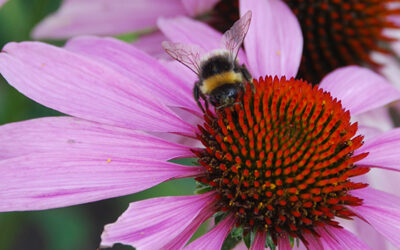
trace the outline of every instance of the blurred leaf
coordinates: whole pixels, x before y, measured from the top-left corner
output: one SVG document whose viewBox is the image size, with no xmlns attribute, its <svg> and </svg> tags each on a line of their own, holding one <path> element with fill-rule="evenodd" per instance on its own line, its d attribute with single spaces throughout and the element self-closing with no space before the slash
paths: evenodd
<svg viewBox="0 0 400 250">
<path fill-rule="evenodd" d="M 22 213 L 1 213 L 0 216 L 0 249 L 11 249 L 12 244 L 17 240 L 16 238 L 18 230 L 20 229 L 23 222 L 22 221 L 23 217 L 24 217 Z"/>
<path fill-rule="evenodd" d="M 131 43 L 137 39 L 138 38 L 138 34 L 136 33 L 124 33 L 126 34 L 121 34 L 114 37 L 125 42 Z"/>
<path fill-rule="evenodd" d="M 75 208 L 58 209 L 36 212 L 32 215 L 32 219 L 35 220 L 36 224 L 40 225 L 44 235 L 46 235 L 47 243 L 48 244 L 47 249 L 69 250 L 72 249 L 83 249 L 87 248 L 84 242 L 87 242 L 90 230 L 90 226 L 88 217 L 84 211 L 81 209 Z"/>
</svg>

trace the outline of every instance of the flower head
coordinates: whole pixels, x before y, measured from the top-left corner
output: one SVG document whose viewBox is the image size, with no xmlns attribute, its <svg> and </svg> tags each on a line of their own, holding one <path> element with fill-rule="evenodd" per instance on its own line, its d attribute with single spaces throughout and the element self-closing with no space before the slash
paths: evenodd
<svg viewBox="0 0 400 250">
<path fill-rule="evenodd" d="M 316 227 L 327 225 L 339 225 L 333 218 L 337 217 L 348 218 L 355 215 L 351 210 L 351 206 L 361 206 L 362 200 L 349 194 L 351 190 L 363 188 L 365 184 L 352 182 L 349 178 L 367 173 L 370 168 L 360 168 L 355 165 L 357 161 L 366 157 L 367 153 L 354 155 L 354 151 L 362 146 L 363 136 L 356 136 L 357 124 L 350 122 L 350 113 L 343 109 L 342 105 L 328 93 L 300 80 L 268 77 L 255 82 L 254 93 L 249 86 L 242 103 L 230 109 L 226 108 L 215 117 L 210 113 L 206 115 L 204 127 L 200 127 L 199 137 L 205 148 L 196 152 L 200 163 L 207 171 L 205 176 L 198 177 L 198 181 L 210 186 L 218 195 L 220 210 L 236 215 L 236 223 L 247 231 L 267 231 L 277 243 L 280 233 L 286 233 L 294 237 L 299 237 L 304 240 L 303 233 L 316 233 Z"/>
<path fill-rule="evenodd" d="M 370 1 L 370 0 L 351 2 L 345 1 L 316 1 L 312 3 L 306 3 L 303 1 L 290 1 L 284 0 L 293 11 L 298 18 L 303 32 L 306 46 L 304 46 L 303 62 L 300 68 L 300 74 L 307 79 L 317 82 L 327 73 L 339 67 L 349 65 L 367 65 L 377 71 L 379 64 L 371 58 L 371 52 L 378 52 L 392 55 L 396 55 L 390 43 L 398 41 L 397 39 L 386 32 L 390 29 L 400 29 L 400 25 L 392 20 L 392 17 L 400 14 L 400 9 L 392 4 L 397 1 L 388 0 L 380 1 Z"/>
<path fill-rule="evenodd" d="M 37 42 L 9 43 L 0 54 L 0 73 L 17 89 L 36 101 L 72 116 L 39 119 L 0 126 L 0 211 L 45 209 L 82 203 L 133 193 L 174 178 L 194 177 L 205 186 L 200 195 L 156 198 L 132 203 L 126 212 L 113 224 L 107 225 L 102 236 L 102 245 L 109 246 L 118 242 L 144 249 L 172 248 L 219 249 L 230 232 L 242 229 L 243 237 L 254 236 L 250 243 L 254 249 L 264 249 L 268 237 L 281 248 L 290 248 L 290 237 L 298 238 L 309 247 L 365 248 L 367 244 L 344 228 L 338 218 L 362 218 L 394 244 L 400 246 L 397 226 L 400 221 L 399 198 L 367 187 L 353 177 L 364 175 L 371 168 L 382 168 L 398 171 L 399 129 L 373 137 L 365 133 L 364 140 L 356 123 L 350 121 L 354 116 L 381 106 L 400 98 L 400 94 L 379 75 L 356 66 L 339 69 L 326 76 L 318 88 L 295 78 L 302 48 L 300 27 L 286 5 L 279 1 L 270 0 L 264 10 L 266 16 L 252 16 L 256 19 L 264 19 L 267 27 L 250 26 L 245 42 L 246 54 L 239 50 L 239 58 L 246 63 L 254 78 L 254 91 L 249 85 L 237 104 L 203 114 L 191 95 L 196 76 L 177 62 L 158 61 L 132 46 L 111 38 L 81 37 L 69 41 L 63 49 Z M 222 35 L 203 24 L 186 18 L 175 20 L 161 20 L 160 25 L 166 34 L 177 42 L 194 42 L 208 51 L 217 47 Z M 187 245 L 189 240 L 201 223 L 218 213 L 223 219 L 206 234 Z M 197 157 L 199 165 L 190 167 L 172 163 L 167 160 L 185 157 Z M 190 138 L 204 146 L 177 143 L 177 138 Z M 282 36 L 284 31 L 291 35 Z"/>
</svg>

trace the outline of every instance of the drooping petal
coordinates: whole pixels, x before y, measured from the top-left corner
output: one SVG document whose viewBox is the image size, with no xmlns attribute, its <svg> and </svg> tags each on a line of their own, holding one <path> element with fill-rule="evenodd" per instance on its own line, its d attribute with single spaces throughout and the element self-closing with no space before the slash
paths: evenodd
<svg viewBox="0 0 400 250">
<path fill-rule="evenodd" d="M 388 55 L 376 52 L 372 52 L 370 58 L 381 65 L 378 70 L 381 75 L 385 76 L 386 79 L 393 84 L 398 89 L 400 89 L 400 64 L 396 59 L 396 58 L 391 55 Z M 398 50 L 398 54 L 399 56 L 400 48 L 400 43 L 394 43 L 396 44 L 392 47 L 396 50 L 394 51 Z"/>
<path fill-rule="evenodd" d="M 213 7 L 220 1 L 218 0 L 181 0 L 183 5 L 190 16 L 196 16 L 207 12 L 213 9 Z"/>
<path fill-rule="evenodd" d="M 0 159 L 3 159 L 27 155 L 34 153 L 57 152 L 98 152 L 111 153 L 115 155 L 123 156 L 147 158 L 157 160 L 167 160 L 178 157 L 188 157 L 192 155 L 189 147 L 171 143 L 138 131 L 104 125 L 71 117 L 49 117 L 8 124 L 0 126 Z"/>
<path fill-rule="evenodd" d="M 361 126 L 359 124 L 358 129 L 358 133 L 364 136 L 365 140 L 366 139 L 377 136 L 383 132 L 380 129 L 367 126 Z"/>
<path fill-rule="evenodd" d="M 283 1 L 277 0 L 259 1 L 261 0 L 247 0 L 245 1 L 240 1 L 240 10 L 241 16 L 249 10 L 252 10 L 252 21 L 246 38 L 244 44 L 249 66 L 255 78 L 267 75 L 292 77 L 296 76 L 300 63 L 303 43 L 303 39 L 300 26 L 295 16 Z"/>
<path fill-rule="evenodd" d="M 169 59 L 171 57 L 167 54 L 165 52 L 161 45 L 162 42 L 167 40 L 167 38 L 159 31 L 155 31 L 157 32 L 139 37 L 136 41 L 134 41 L 133 45 L 137 48 L 156 58 Z"/>
<path fill-rule="evenodd" d="M 307 244 L 306 248 L 309 249 L 323 249 L 323 246 L 321 241 L 319 237 L 317 237 L 310 233 L 305 233 L 307 234 L 303 234 L 303 236 L 307 242 Z M 301 245 L 303 245 L 302 243 Z"/>
<path fill-rule="evenodd" d="M 287 234 L 283 234 L 282 236 L 278 238 L 278 246 L 279 250 L 290 250 L 292 249 L 289 238 Z"/>
<path fill-rule="evenodd" d="M 157 23 L 159 28 L 168 39 L 172 41 L 177 43 L 190 44 L 194 44 L 199 46 L 206 52 L 210 52 L 216 49 L 221 49 L 221 44 L 222 34 L 209 26 L 202 22 L 198 21 L 186 17 L 180 16 L 182 17 L 170 18 L 168 19 L 164 18 L 160 18 Z M 241 64 L 247 64 L 246 56 L 241 49 L 238 54 L 238 57 Z"/>
<path fill-rule="evenodd" d="M 387 169 L 379 168 L 373 168 L 365 175 L 365 179 L 360 182 L 366 182 L 368 183 L 370 188 L 371 187 L 391 194 L 397 195 L 399 194 L 398 185 L 400 178 L 400 171 L 388 171 Z"/>
<path fill-rule="evenodd" d="M 394 125 L 388 108 L 386 107 L 379 107 L 381 108 L 374 109 L 367 112 L 364 112 L 358 115 L 352 117 L 352 120 L 357 121 L 359 125 L 364 126 L 375 128 L 381 131 L 386 131 L 390 130 L 394 128 Z"/>
<path fill-rule="evenodd" d="M 400 171 L 399 157 L 400 153 L 400 128 L 395 129 L 391 130 L 374 137 L 366 139 L 364 145 L 359 149 L 355 153 L 369 152 L 369 155 L 363 159 L 357 162 L 357 165 L 362 165 L 375 167 L 393 170 Z"/>
<path fill-rule="evenodd" d="M 357 197 L 364 199 L 363 201 L 363 205 L 359 206 L 352 207 L 352 210 L 364 219 L 376 229 L 380 233 L 384 236 L 392 243 L 397 247 L 400 247 L 400 198 L 396 196 L 380 191 L 370 188 L 362 188 L 364 189 L 354 190 L 350 192 Z"/>
<path fill-rule="evenodd" d="M 134 193 L 151 187 L 169 179 L 195 176 L 201 173 L 201 169 L 197 167 L 189 167 L 157 160 L 133 157 L 121 156 L 117 153 L 101 152 L 82 152 L 52 153 L 37 153 L 0 161 L 0 211 L 15 211 L 47 209 L 85 203 Z"/>
<path fill-rule="evenodd" d="M 353 218 L 353 224 L 355 228 L 354 227 L 353 233 L 355 234 L 367 244 L 370 248 L 375 249 L 395 249 L 388 246 L 392 244 L 390 242 L 386 240 L 386 238 L 376 231 L 373 227 L 365 221 L 359 218 Z M 344 228 L 348 229 L 347 227 Z"/>
<path fill-rule="evenodd" d="M 265 249 L 266 237 L 266 233 L 264 232 L 257 232 L 253 243 L 251 247 L 251 250 L 261 250 Z M 281 247 L 279 244 L 279 249 L 281 249 Z"/>
<path fill-rule="evenodd" d="M 212 205 L 211 205 L 206 208 L 200 211 L 199 215 L 178 235 L 174 238 L 167 244 L 162 248 L 166 249 L 181 249 L 184 247 L 194 234 L 202 223 L 203 223 L 212 216 L 215 212 Z"/>
<path fill-rule="evenodd" d="M 234 216 L 230 215 L 229 215 L 210 231 L 201 237 L 197 239 L 188 245 L 185 249 L 191 250 L 204 249 L 221 249 L 222 245 L 228 234 L 234 225 L 235 221 Z"/>
<path fill-rule="evenodd" d="M 71 115 L 90 120 L 111 125 L 133 129 L 141 129 L 151 131 L 158 131 L 192 133 L 193 127 L 180 119 L 159 100 L 155 100 L 153 95 L 132 85 L 131 80 L 113 69 L 81 55 L 53 46 L 37 42 L 25 42 L 21 43 L 8 43 L 0 54 L 0 72 L 13 86 L 33 100 L 49 107 Z"/>
<path fill-rule="evenodd" d="M 129 44 L 113 38 L 87 37 L 80 37 L 71 40 L 66 44 L 65 48 L 70 51 L 87 56 L 109 67 L 130 79 L 130 85 L 138 89 L 144 89 L 153 95 L 154 100 L 159 100 L 168 105 L 181 107 L 198 110 L 198 108 L 193 99 L 192 88 L 193 83 L 183 82 L 167 69 L 160 64 L 157 60 Z"/>
<path fill-rule="evenodd" d="M 49 16 L 36 26 L 32 34 L 35 39 L 49 38 L 56 39 L 63 39 L 75 36 L 88 34 L 103 35 L 113 35 L 155 27 L 157 18 L 161 16 L 168 17 L 185 14 L 186 11 L 180 0 L 137 0 L 133 1 L 121 0 L 115 0 L 111 1 L 107 0 L 69 0 L 64 2 L 60 9 L 56 13 Z"/>
<path fill-rule="evenodd" d="M 324 249 L 338 250 L 343 249 L 370 249 L 366 244 L 361 241 L 354 235 L 350 232 L 345 229 L 336 228 L 331 226 L 326 226 L 322 228 L 316 228 L 316 232 L 321 236 L 320 239 L 323 245 Z"/>
<path fill-rule="evenodd" d="M 351 114 L 355 115 L 377 108 L 394 101 L 400 98 L 400 92 L 392 85 L 388 83 L 386 79 L 379 75 L 368 69 L 357 66 L 347 66 L 336 70 L 327 75 L 320 83 L 320 87 L 327 91 L 340 100 L 345 108 L 350 110 Z"/>
<path fill-rule="evenodd" d="M 169 197 L 155 198 L 137 202 L 131 203 L 129 207 L 115 223 L 106 225 L 102 237 L 101 246 L 111 247 L 114 243 L 121 243 L 130 245 L 140 249 L 166 249 L 167 244 L 176 244 L 175 240 L 181 238 L 186 228 L 191 227 L 196 218 L 203 218 L 213 212 L 214 193 L 207 193 L 201 195 L 174 197 Z M 178 248 L 171 249 L 179 249 L 190 239 L 190 235 L 186 231 L 186 236 L 184 240 L 180 240 L 182 244 L 174 245 Z"/>
</svg>

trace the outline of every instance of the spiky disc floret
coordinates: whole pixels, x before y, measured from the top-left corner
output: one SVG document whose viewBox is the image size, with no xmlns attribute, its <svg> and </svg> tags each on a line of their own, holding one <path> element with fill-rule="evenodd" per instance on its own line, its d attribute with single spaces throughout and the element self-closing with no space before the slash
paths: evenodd
<svg viewBox="0 0 400 250">
<path fill-rule="evenodd" d="M 396 8 L 389 8 L 390 3 L 398 2 L 398 0 L 306 0 L 284 0 L 297 16 L 301 26 L 304 38 L 304 47 L 302 63 L 300 69 L 300 76 L 310 81 L 317 83 L 321 80 L 324 75 L 339 67 L 354 64 L 363 65 L 367 65 L 373 68 L 379 67 L 370 57 L 370 52 L 377 51 L 390 54 L 394 54 L 386 43 L 394 40 L 385 35 L 383 31 L 387 28 L 399 28 L 399 26 L 389 20 L 388 17 L 395 14 L 400 14 L 400 9 Z"/>
<path fill-rule="evenodd" d="M 254 92 L 248 85 L 241 103 L 219 111 L 218 115 L 206 114 L 204 125 L 199 127 L 201 132 L 198 136 L 206 149 L 195 151 L 199 158 L 199 163 L 206 168 L 207 174 L 198 180 L 212 187 L 219 195 L 219 203 L 222 211 L 235 214 L 239 225 L 246 230 L 266 230 L 275 240 L 282 231 L 304 240 L 303 233 L 315 233 L 314 228 L 326 224 L 338 226 L 335 217 L 349 218 L 354 215 L 348 207 L 361 205 L 362 200 L 349 194 L 349 190 L 364 188 L 366 184 L 352 182 L 349 178 L 367 173 L 370 169 L 357 167 L 354 163 L 368 154 L 352 155 L 362 144 L 363 136 L 356 136 L 357 123 L 351 124 L 349 111 L 344 110 L 340 102 L 332 98 L 330 94 L 301 80 L 268 77 L 254 82 Z"/>
</svg>

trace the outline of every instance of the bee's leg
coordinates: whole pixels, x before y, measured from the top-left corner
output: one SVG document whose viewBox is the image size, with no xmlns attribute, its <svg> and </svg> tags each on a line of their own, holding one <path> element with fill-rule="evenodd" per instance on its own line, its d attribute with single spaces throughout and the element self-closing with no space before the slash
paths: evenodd
<svg viewBox="0 0 400 250">
<path fill-rule="evenodd" d="M 196 82 L 193 90 L 193 94 L 196 102 L 198 106 L 199 106 L 203 113 L 206 113 L 205 110 L 208 110 L 208 102 L 206 97 L 201 91 L 198 86 L 199 82 Z M 206 109 L 204 109 L 204 108 L 199 99 L 201 99 L 200 98 L 204 100 L 204 102 Z"/>
<path fill-rule="evenodd" d="M 204 101 L 205 107 L 207 111 L 209 108 L 208 101 L 205 95 L 200 91 L 200 96 Z"/>
<path fill-rule="evenodd" d="M 252 82 L 252 77 L 247 68 L 245 65 L 246 64 L 242 64 L 240 68 L 241 73 L 242 73 L 246 80 L 250 82 L 251 80 Z"/>
<path fill-rule="evenodd" d="M 204 108 L 200 102 L 200 91 L 198 87 L 198 82 L 196 82 L 193 89 L 193 95 L 196 102 L 198 106 L 199 106 L 203 113 L 205 113 L 205 112 Z"/>
<path fill-rule="evenodd" d="M 243 63 L 240 68 L 240 70 L 245 79 L 250 85 L 251 87 L 253 92 L 255 91 L 252 77 L 247 68 Z"/>
</svg>

